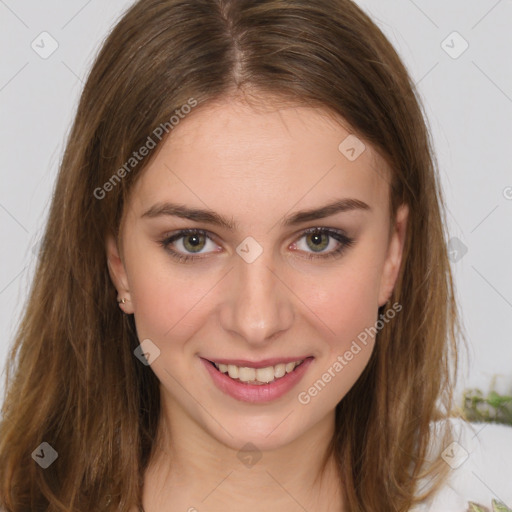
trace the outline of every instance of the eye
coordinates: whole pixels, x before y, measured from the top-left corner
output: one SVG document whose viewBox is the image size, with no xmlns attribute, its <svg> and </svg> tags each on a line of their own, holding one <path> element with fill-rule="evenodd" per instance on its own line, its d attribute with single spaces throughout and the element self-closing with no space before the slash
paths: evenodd
<svg viewBox="0 0 512 512">
<path fill-rule="evenodd" d="M 292 244 L 294 250 L 299 249 L 299 252 L 306 252 L 306 259 L 321 258 L 325 259 L 340 256 L 342 252 L 353 244 L 355 240 L 347 236 L 341 231 L 330 228 L 316 227 L 304 231 L 298 241 Z M 216 246 L 212 239 L 206 231 L 199 229 L 184 229 L 160 241 L 159 244 L 176 260 L 183 263 L 204 258 L 206 256 L 199 256 L 200 254 L 212 252 L 220 252 L 215 250 Z M 210 251 L 202 249 L 208 248 L 208 243 L 213 246 Z M 304 237 L 306 241 L 306 244 L 299 243 Z M 308 249 L 312 249 L 312 253 L 308 253 Z M 331 247 L 330 251 L 324 250 Z M 170 247 L 174 244 L 175 248 Z"/>
<path fill-rule="evenodd" d="M 293 246 L 298 249 L 307 253 L 306 259 L 323 258 L 331 258 L 340 256 L 348 248 L 354 244 L 355 240 L 347 236 L 343 232 L 331 228 L 315 227 L 304 231 L 299 241 L 305 238 L 305 244 L 294 242 Z M 332 250 L 325 251 L 329 246 Z M 308 248 L 313 251 L 308 253 Z"/>
<path fill-rule="evenodd" d="M 186 229 L 180 231 L 173 235 L 164 239 L 159 242 L 170 254 L 174 258 L 181 262 L 186 262 L 188 261 L 202 258 L 202 256 L 195 256 L 195 254 L 202 254 L 202 250 L 207 246 L 209 241 L 215 247 L 212 238 L 208 235 L 206 231 L 198 229 Z M 179 251 L 169 247 L 177 242 Z M 212 253 L 216 251 L 208 251 Z"/>
</svg>

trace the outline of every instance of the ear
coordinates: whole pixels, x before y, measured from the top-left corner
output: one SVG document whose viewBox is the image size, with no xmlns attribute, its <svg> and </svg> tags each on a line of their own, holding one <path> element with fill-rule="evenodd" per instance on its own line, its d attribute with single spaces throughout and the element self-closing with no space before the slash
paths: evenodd
<svg viewBox="0 0 512 512">
<path fill-rule="evenodd" d="M 107 263 L 110 276 L 114 285 L 117 290 L 119 299 L 126 299 L 126 303 L 120 303 L 119 306 L 126 314 L 133 314 L 133 307 L 130 295 L 127 274 L 117 246 L 117 242 L 114 236 L 108 233 L 106 240 Z"/>
<path fill-rule="evenodd" d="M 380 307 L 386 304 L 393 291 L 398 275 L 402 259 L 409 209 L 407 205 L 401 204 L 397 210 L 395 225 L 391 234 L 388 246 L 388 251 L 384 265 L 380 286 L 378 303 Z"/>
</svg>

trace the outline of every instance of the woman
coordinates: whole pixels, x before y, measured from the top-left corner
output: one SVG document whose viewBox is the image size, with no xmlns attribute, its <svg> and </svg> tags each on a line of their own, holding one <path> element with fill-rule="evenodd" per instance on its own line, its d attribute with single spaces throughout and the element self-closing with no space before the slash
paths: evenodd
<svg viewBox="0 0 512 512">
<path fill-rule="evenodd" d="M 451 412 L 458 320 L 445 241 L 443 203 L 428 134 L 412 81 L 389 41 L 357 6 L 348 0 L 303 1 L 141 0 L 126 12 L 104 44 L 85 85 L 60 170 L 31 295 L 16 340 L 0 429 L 1 505 L 10 512 L 43 510 L 202 511 L 233 510 L 404 511 L 432 499 L 446 482 L 451 469 L 441 454 L 454 440 L 451 421 L 441 421 Z"/>
</svg>

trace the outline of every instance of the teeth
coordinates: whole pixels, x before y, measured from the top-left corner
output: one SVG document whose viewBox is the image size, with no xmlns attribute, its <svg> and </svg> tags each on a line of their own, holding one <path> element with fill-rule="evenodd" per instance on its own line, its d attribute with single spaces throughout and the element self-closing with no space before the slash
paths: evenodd
<svg viewBox="0 0 512 512">
<path fill-rule="evenodd" d="M 285 367 L 286 373 L 288 373 L 292 371 L 295 367 L 295 363 L 291 362 L 292 363 L 287 363 Z"/>
<path fill-rule="evenodd" d="M 237 366 L 233 365 L 228 365 L 228 372 L 230 377 L 234 379 L 238 378 L 239 376 L 239 369 Z"/>
<path fill-rule="evenodd" d="M 294 370 L 303 360 L 299 361 L 286 363 L 287 364 L 281 363 L 276 365 L 258 369 L 246 367 L 239 367 L 235 365 L 218 364 L 214 363 L 217 369 L 223 373 L 228 375 L 233 379 L 239 379 L 239 381 L 252 384 L 263 384 L 272 382 L 276 379 L 280 378 Z"/>
<path fill-rule="evenodd" d="M 253 368 L 244 367 L 240 367 L 239 369 L 239 373 L 238 378 L 243 382 L 247 382 L 255 380 L 256 374 L 256 370 Z"/>
<path fill-rule="evenodd" d="M 279 364 L 275 366 L 274 369 L 275 378 L 279 378 L 284 376 L 286 373 L 286 365 L 284 364 Z"/>
<path fill-rule="evenodd" d="M 275 376 L 274 368 L 272 367 L 267 367 L 265 368 L 258 368 L 256 371 L 256 378 L 259 382 L 263 382 L 268 383 L 274 380 Z"/>
</svg>

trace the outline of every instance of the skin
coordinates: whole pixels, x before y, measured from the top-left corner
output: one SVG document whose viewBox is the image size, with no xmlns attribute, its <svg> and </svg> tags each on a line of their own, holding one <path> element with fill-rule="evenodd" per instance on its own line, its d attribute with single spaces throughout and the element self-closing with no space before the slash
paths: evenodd
<svg viewBox="0 0 512 512">
<path fill-rule="evenodd" d="M 231 98 L 197 108 L 176 126 L 135 185 L 123 216 L 119 248 L 113 236 L 107 237 L 106 248 L 110 273 L 120 297 L 130 299 L 119 307 L 127 314 L 134 314 L 139 340 L 150 339 L 161 351 L 150 367 L 160 381 L 162 412 L 154 456 L 145 475 L 143 502 L 146 512 L 169 510 L 209 512 L 247 510 L 260 511 L 346 510 L 339 479 L 331 461 L 320 479 L 321 461 L 334 430 L 335 407 L 355 383 L 368 362 L 375 341 L 372 337 L 343 369 L 307 405 L 298 402 L 298 393 L 308 390 L 366 328 L 374 325 L 378 318 L 378 308 L 386 303 L 396 282 L 402 256 L 408 211 L 404 205 L 399 210 L 392 230 L 388 212 L 389 168 L 369 144 L 358 158 L 351 162 L 337 147 L 350 134 L 334 117 L 319 109 L 283 107 L 270 103 L 264 108 L 255 108 L 238 99 Z M 240 402 L 218 390 L 198 357 L 254 360 L 302 355 L 315 358 L 300 382 L 288 394 L 266 405 Z M 153 218 L 140 216 L 155 204 L 166 201 L 213 211 L 238 223 L 238 231 L 166 215 Z M 185 227 L 205 229 L 214 240 L 200 238 L 199 260 L 181 263 L 173 259 L 159 241 Z M 371 209 L 347 211 L 292 227 L 281 227 L 280 220 L 298 211 L 314 209 L 341 198 L 355 198 L 368 204 Z M 319 255 L 305 229 L 314 227 L 340 229 L 356 241 L 336 257 L 307 259 L 307 255 Z M 235 250 L 248 235 L 254 238 L 264 251 L 253 263 L 246 262 Z M 252 442 L 261 458 L 249 468 L 237 456 L 241 447 Z M 170 244 L 176 251 L 193 256 L 189 236 Z M 319 254 L 332 252 L 340 243 L 326 235 Z"/>
</svg>

